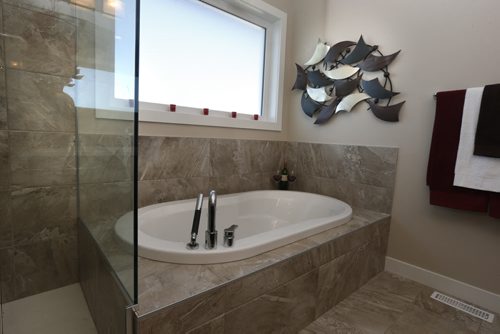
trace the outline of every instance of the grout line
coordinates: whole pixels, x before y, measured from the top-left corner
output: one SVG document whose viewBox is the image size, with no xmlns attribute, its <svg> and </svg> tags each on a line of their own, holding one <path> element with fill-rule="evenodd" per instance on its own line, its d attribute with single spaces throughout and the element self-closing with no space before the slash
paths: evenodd
<svg viewBox="0 0 500 334">
<path fill-rule="evenodd" d="M 4 70 L 6 74 L 10 71 L 21 72 L 32 74 L 40 75 L 44 76 L 48 76 L 57 78 L 64 79 L 66 80 L 71 78 L 74 74 L 62 75 L 64 74 L 56 74 L 44 72 L 39 72 L 22 68 L 13 68 L 9 66 L 6 62 L 6 56 L 5 59 L 5 70 Z M 5 51 L 7 54 L 6 47 L 4 47 Z M 6 82 L 7 80 L 7 74 L 6 76 Z M 7 93 L 7 89 L 6 87 L 6 91 Z M 75 67 L 76 69 L 76 64 Z"/>
<path fill-rule="evenodd" d="M 75 135 L 75 132 L 65 131 L 56 131 L 36 130 L 28 130 L 10 129 L 6 129 L 4 130 L 0 130 L 1 131 L 6 131 L 14 133 L 32 133 L 51 134 L 64 134 Z"/>
</svg>

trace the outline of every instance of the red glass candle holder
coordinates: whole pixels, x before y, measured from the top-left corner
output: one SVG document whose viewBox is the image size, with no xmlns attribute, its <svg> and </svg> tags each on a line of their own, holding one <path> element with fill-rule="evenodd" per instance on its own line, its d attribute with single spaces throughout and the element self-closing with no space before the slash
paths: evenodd
<svg viewBox="0 0 500 334">
<path fill-rule="evenodd" d="M 203 108 L 203 115 L 206 115 L 204 116 L 209 115 L 209 109 L 207 108 Z"/>
<path fill-rule="evenodd" d="M 175 112 L 176 110 L 176 105 L 175 104 L 171 104 L 169 105 L 169 109 L 171 112 Z"/>
<path fill-rule="evenodd" d="M 254 114 L 253 116 L 253 120 L 259 120 L 259 115 L 258 114 Z"/>
<path fill-rule="evenodd" d="M 236 118 L 237 116 L 237 112 L 233 111 L 232 113 L 231 111 L 231 118 Z"/>
</svg>

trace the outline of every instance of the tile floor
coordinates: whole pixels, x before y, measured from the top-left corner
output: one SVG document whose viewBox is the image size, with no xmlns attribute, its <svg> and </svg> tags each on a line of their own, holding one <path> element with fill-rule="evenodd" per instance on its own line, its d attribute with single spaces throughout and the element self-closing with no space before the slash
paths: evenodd
<svg viewBox="0 0 500 334">
<path fill-rule="evenodd" d="M 433 300 L 429 298 L 434 289 L 389 273 L 383 272 L 300 332 L 300 334 L 417 334 L 465 334 L 469 333 L 486 334 L 500 334 L 500 320 L 497 314 L 492 324 L 485 322 Z M 79 285 L 75 284 L 69 286 L 26 298 L 4 305 L 4 334 L 47 334 L 97 334 Z"/>
<path fill-rule="evenodd" d="M 3 322 L 3 334 L 97 334 L 97 331 L 92 320 L 79 284 L 75 284 L 39 294 L 11 302 L 4 305 L 3 309 L 4 313 Z"/>
<path fill-rule="evenodd" d="M 430 296 L 434 289 L 383 271 L 365 285 L 326 313 L 299 333 L 302 334 L 341 334 L 428 334 L 464 334 L 468 333 L 489 334 L 500 334 L 500 320 L 497 314 L 492 324 L 481 320 L 431 299 Z"/>
</svg>

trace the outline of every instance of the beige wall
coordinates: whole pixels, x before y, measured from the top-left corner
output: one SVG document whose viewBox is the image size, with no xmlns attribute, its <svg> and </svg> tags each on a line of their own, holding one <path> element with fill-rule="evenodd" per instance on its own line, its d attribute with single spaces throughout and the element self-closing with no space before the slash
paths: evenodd
<svg viewBox="0 0 500 334">
<path fill-rule="evenodd" d="M 493 0 L 472 1 L 452 0 L 433 1 L 429 0 L 415 1 L 388 0 L 384 1 L 362 0 L 341 1 L 328 0 L 325 13 L 326 21 L 325 35 L 328 42 L 333 43 L 347 39 L 356 40 L 362 33 L 368 43 L 380 45 L 380 49 L 385 55 L 402 49 L 401 53 L 390 68 L 395 90 L 403 92 L 398 100 L 406 100 L 400 123 L 392 124 L 379 121 L 362 104 L 350 114 L 341 116 L 322 127 L 315 127 L 299 110 L 300 94 L 292 95 L 288 128 L 289 140 L 391 146 L 399 146 L 400 150 L 389 249 L 390 256 L 493 292 L 500 293 L 500 221 L 489 218 L 483 214 L 471 213 L 432 206 L 428 205 L 428 189 L 425 184 L 427 161 L 434 117 L 435 102 L 432 96 L 436 91 L 463 88 L 500 82 L 500 67 L 497 62 L 500 49 L 498 42 L 500 2 Z M 308 58 L 297 51 L 297 62 L 304 62 Z M 311 35 L 309 39 L 314 40 L 317 36 Z"/>
</svg>

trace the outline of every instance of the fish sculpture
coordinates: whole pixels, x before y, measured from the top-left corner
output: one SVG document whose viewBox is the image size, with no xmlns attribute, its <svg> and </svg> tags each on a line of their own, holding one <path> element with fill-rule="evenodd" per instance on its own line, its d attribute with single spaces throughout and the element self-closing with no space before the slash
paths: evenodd
<svg viewBox="0 0 500 334">
<path fill-rule="evenodd" d="M 342 97 L 346 96 L 350 94 L 359 86 L 362 76 L 360 76 L 356 78 L 351 80 L 351 79 L 340 80 L 334 81 L 335 92 L 336 96 L 341 97 Z"/>
<path fill-rule="evenodd" d="M 322 104 L 319 103 L 315 101 L 310 98 L 307 92 L 304 92 L 302 95 L 301 102 L 301 106 L 303 111 L 308 117 L 312 117 L 314 113 L 322 107 Z"/>
<path fill-rule="evenodd" d="M 351 65 L 346 65 L 327 71 L 323 73 L 329 78 L 333 80 L 340 80 L 348 78 L 352 76 L 357 73 L 358 73 L 359 69 L 360 68 L 349 66 Z"/>
<path fill-rule="evenodd" d="M 343 98 L 337 106 L 336 109 L 335 113 L 338 113 L 343 111 L 348 112 L 352 110 L 355 105 L 362 101 L 366 100 L 370 98 L 370 96 L 364 93 L 355 93 L 347 96 Z"/>
<path fill-rule="evenodd" d="M 312 55 L 303 65 L 295 64 L 297 73 L 292 90 L 302 90 L 301 105 L 303 112 L 310 118 L 316 117 L 314 124 L 323 125 L 337 114 L 351 111 L 361 102 L 366 102 L 374 115 L 381 120 L 389 122 L 398 122 L 400 111 L 405 101 L 390 105 L 393 98 L 400 93 L 394 91 L 388 67 L 400 53 L 401 50 L 386 56 L 381 53 L 377 45 L 368 45 L 361 34 L 357 42 L 345 40 L 331 46 L 319 40 Z M 367 81 L 362 78 L 368 76 Z M 381 85 L 382 76 L 384 81 Z M 321 62 L 323 66 L 318 66 Z"/>
<path fill-rule="evenodd" d="M 369 72 L 377 71 L 381 70 L 385 67 L 392 63 L 393 60 L 397 57 L 401 50 L 393 54 L 385 56 L 376 56 L 371 54 L 366 57 L 366 59 L 361 62 L 357 65 L 361 70 Z"/>
<path fill-rule="evenodd" d="M 364 80 L 361 81 L 361 86 L 365 92 L 369 95 L 374 98 L 381 99 L 387 99 L 391 98 L 396 95 L 400 93 L 389 90 L 385 89 L 380 83 L 378 78 L 374 78 L 374 79 L 366 81 Z"/>
<path fill-rule="evenodd" d="M 327 64 L 336 62 L 339 57 L 347 48 L 351 46 L 356 45 L 356 43 L 351 41 L 344 41 L 337 43 L 330 48 L 324 59 L 324 64 L 326 68 Z"/>
<path fill-rule="evenodd" d="M 314 87 L 323 87 L 331 85 L 333 85 L 333 81 L 328 78 L 325 74 L 318 70 L 314 71 L 308 71 L 307 74 L 307 80 L 308 84 Z"/>
<path fill-rule="evenodd" d="M 297 74 L 295 82 L 293 88 L 292 86 L 292 90 L 298 89 L 301 90 L 305 90 L 307 85 L 307 74 L 303 68 L 300 65 L 296 64 L 295 63 L 296 66 Z"/>
<path fill-rule="evenodd" d="M 317 118 L 314 124 L 323 124 L 327 122 L 335 113 L 337 106 L 340 101 L 339 99 L 335 99 L 331 104 L 322 106 L 319 110 L 319 113 Z"/>
<path fill-rule="evenodd" d="M 353 64 L 358 62 L 362 60 L 366 57 L 372 52 L 376 50 L 377 50 L 378 46 L 371 46 L 366 44 L 362 36 L 360 36 L 360 38 L 357 43 L 356 46 L 352 52 L 350 53 L 342 60 L 340 62 L 344 64 Z"/>
<path fill-rule="evenodd" d="M 394 105 L 388 106 L 380 106 L 376 104 L 372 101 L 368 101 L 368 103 L 370 107 L 370 109 L 376 117 L 384 121 L 389 122 L 398 122 L 399 120 L 399 113 L 405 101 L 399 103 Z"/>
<path fill-rule="evenodd" d="M 324 59 L 330 48 L 326 43 L 322 43 L 321 41 L 318 41 L 314 52 L 310 59 L 303 65 L 306 66 L 310 66 L 315 65 L 319 63 Z"/>
<path fill-rule="evenodd" d="M 326 91 L 324 87 L 317 88 L 313 88 L 309 86 L 307 86 L 307 92 L 310 98 L 317 102 L 322 103 L 330 100 L 334 98 L 333 97 L 329 95 Z"/>
</svg>

